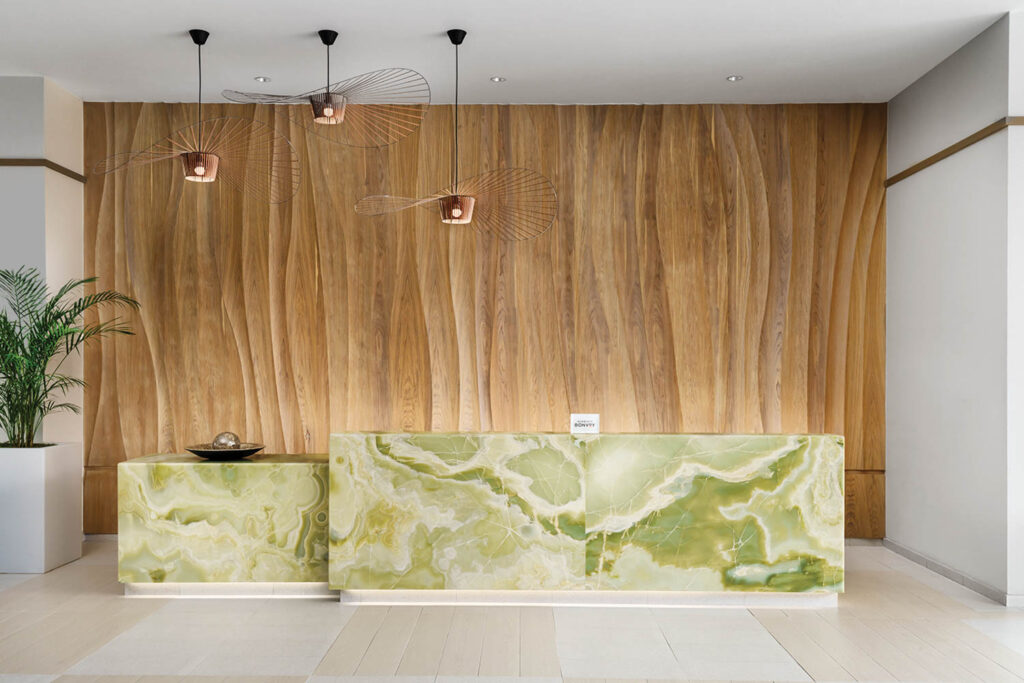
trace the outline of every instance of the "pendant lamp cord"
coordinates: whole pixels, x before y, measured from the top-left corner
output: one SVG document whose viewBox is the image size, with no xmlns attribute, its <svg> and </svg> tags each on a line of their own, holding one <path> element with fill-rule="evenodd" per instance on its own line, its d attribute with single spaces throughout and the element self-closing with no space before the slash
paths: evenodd
<svg viewBox="0 0 1024 683">
<path fill-rule="evenodd" d="M 199 129 L 198 140 L 199 143 L 198 148 L 199 153 L 203 151 L 202 140 L 202 51 L 202 46 L 201 44 L 197 46 L 198 50 L 198 68 L 199 76 L 198 111 L 197 124 Z"/>
<path fill-rule="evenodd" d="M 453 192 L 458 193 L 457 185 L 459 178 L 459 170 L 458 166 L 459 160 L 458 150 L 459 128 L 459 58 L 458 60 L 459 45 L 455 44 L 455 92 L 454 115 L 454 146 L 453 169 L 454 182 L 453 183 Z"/>
</svg>

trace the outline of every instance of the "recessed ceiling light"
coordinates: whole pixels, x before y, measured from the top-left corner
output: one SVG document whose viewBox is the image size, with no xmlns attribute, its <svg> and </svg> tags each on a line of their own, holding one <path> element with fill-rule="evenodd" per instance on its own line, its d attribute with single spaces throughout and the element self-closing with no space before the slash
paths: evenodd
<svg viewBox="0 0 1024 683">
<path fill-rule="evenodd" d="M 743 80 L 743 76 L 742 75 L 734 74 L 735 75 L 730 75 L 726 77 L 726 80 L 734 83 Z"/>
<path fill-rule="evenodd" d="M 505 77 L 501 76 L 493 76 L 489 79 L 495 83 L 502 83 L 506 81 L 507 80 Z"/>
<path fill-rule="evenodd" d="M 254 80 L 260 83 L 267 83 L 271 81 L 271 78 L 266 76 L 257 76 L 253 78 L 255 79 Z"/>
</svg>

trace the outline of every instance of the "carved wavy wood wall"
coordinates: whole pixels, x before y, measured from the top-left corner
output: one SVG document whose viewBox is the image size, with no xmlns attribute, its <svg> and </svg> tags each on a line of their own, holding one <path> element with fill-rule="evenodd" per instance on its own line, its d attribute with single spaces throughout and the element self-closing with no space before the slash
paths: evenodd
<svg viewBox="0 0 1024 683">
<path fill-rule="evenodd" d="M 881 536 L 884 522 L 885 105 L 659 106 L 470 106 L 463 111 L 463 173 L 522 165 L 548 174 L 560 193 L 560 217 L 547 235 L 527 243 L 504 243 L 461 227 L 445 227 L 424 209 L 372 220 L 354 215 L 353 203 L 367 193 L 427 194 L 447 184 L 451 107 L 432 107 L 420 133 L 386 151 L 358 150 L 324 144 L 269 108 L 223 104 L 207 111 L 269 120 L 292 139 L 303 162 L 303 185 L 292 203 L 269 207 L 221 185 L 184 184 L 170 162 L 125 174 L 90 178 L 86 186 L 86 272 L 142 301 L 134 338 L 105 341 L 86 354 L 87 532 L 115 530 L 115 464 L 128 457 L 181 448 L 229 428 L 278 452 L 324 451 L 330 430 L 565 430 L 570 412 L 600 412 L 604 431 L 829 432 L 846 434 L 849 533 L 856 536 Z M 86 106 L 86 166 L 114 152 L 140 148 L 188 122 L 194 110 L 186 105 L 93 103 Z"/>
</svg>

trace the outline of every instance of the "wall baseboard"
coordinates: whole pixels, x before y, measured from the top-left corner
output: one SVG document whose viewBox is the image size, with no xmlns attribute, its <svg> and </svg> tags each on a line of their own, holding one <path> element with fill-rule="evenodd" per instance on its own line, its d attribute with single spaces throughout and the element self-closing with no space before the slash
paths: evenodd
<svg viewBox="0 0 1024 683">
<path fill-rule="evenodd" d="M 1012 595 L 1005 592 L 984 582 L 979 581 L 961 572 L 885 537 L 882 541 L 883 546 L 920 565 L 981 595 L 1001 604 L 1011 607 L 1024 606 L 1024 595 Z"/>
<path fill-rule="evenodd" d="M 868 538 L 845 538 L 845 546 L 882 546 L 882 539 Z"/>
</svg>

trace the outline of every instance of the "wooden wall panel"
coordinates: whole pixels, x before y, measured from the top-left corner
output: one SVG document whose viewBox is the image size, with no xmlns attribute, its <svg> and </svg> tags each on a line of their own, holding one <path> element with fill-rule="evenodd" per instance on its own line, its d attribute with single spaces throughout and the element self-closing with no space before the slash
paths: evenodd
<svg viewBox="0 0 1024 683">
<path fill-rule="evenodd" d="M 303 185 L 291 203 L 270 207 L 220 185 L 185 184 L 173 163 L 89 179 L 86 188 L 86 272 L 141 299 L 134 338 L 104 341 L 86 355 L 86 463 L 93 469 L 150 452 L 176 450 L 229 428 L 278 452 L 324 451 L 331 430 L 565 430 L 571 412 L 600 412 L 605 431 L 834 432 L 847 436 L 847 468 L 884 474 L 885 106 L 859 105 L 469 106 L 461 113 L 464 175 L 504 166 L 527 166 L 549 175 L 560 194 L 560 216 L 548 234 L 527 243 L 505 243 L 467 228 L 443 226 L 425 209 L 374 219 L 354 215 L 355 200 L 368 193 L 428 194 L 447 183 L 452 108 L 432 107 L 420 132 L 387 150 L 358 150 L 324 144 L 269 107 L 210 105 L 208 116 L 228 114 L 267 120 L 289 136 L 303 161 Z M 140 148 L 188 122 L 194 109 L 188 105 L 91 103 L 86 106 L 86 166 L 114 152 Z M 848 505 L 853 530 L 876 529 L 877 510 Z M 114 509 L 105 487 L 92 487 L 87 505 Z M 89 532 L 109 531 L 110 515 L 96 514 Z"/>
<path fill-rule="evenodd" d="M 92 467 L 86 468 L 84 475 L 84 513 L 83 524 L 85 529 L 92 533 L 115 533 L 117 529 L 117 514 L 116 505 L 111 505 L 111 501 L 116 501 L 117 491 L 117 467 Z"/>
<path fill-rule="evenodd" d="M 885 490 L 884 473 L 867 471 L 847 471 L 845 481 L 846 513 L 846 537 L 863 538 L 883 538 L 885 534 Z"/>
</svg>

